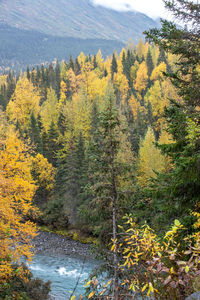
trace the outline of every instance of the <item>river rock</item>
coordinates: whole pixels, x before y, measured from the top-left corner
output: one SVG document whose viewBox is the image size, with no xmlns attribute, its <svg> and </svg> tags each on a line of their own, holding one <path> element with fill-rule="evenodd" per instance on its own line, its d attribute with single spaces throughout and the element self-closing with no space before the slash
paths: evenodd
<svg viewBox="0 0 200 300">
<path fill-rule="evenodd" d="M 91 245 L 85 244 L 83 244 L 77 241 L 72 240 L 67 237 L 63 237 L 63 236 L 52 233 L 46 232 L 41 231 L 34 239 L 33 242 L 35 250 L 38 253 L 53 254 L 60 255 L 65 254 L 63 255 L 72 254 L 87 257 L 91 257 L 90 251 L 91 249 Z"/>
<path fill-rule="evenodd" d="M 193 294 L 186 298 L 185 300 L 200 300 L 200 292 L 197 292 Z"/>
</svg>

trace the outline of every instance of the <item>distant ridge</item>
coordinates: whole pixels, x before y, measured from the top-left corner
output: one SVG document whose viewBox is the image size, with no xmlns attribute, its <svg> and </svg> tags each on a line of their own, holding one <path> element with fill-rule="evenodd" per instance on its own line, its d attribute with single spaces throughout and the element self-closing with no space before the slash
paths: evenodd
<svg viewBox="0 0 200 300">
<path fill-rule="evenodd" d="M 115 50 L 119 52 L 122 48 L 125 45 L 119 41 L 114 40 L 92 39 L 84 39 L 69 37 L 59 37 L 43 34 L 36 31 L 22 30 L 4 24 L 0 24 L 0 72 L 6 71 L 9 67 L 16 70 L 24 69 L 28 65 L 32 66 L 38 64 L 47 64 L 55 59 L 61 60 L 63 59 L 68 60 L 71 53 L 74 58 L 79 55 L 82 50 L 86 54 L 96 54 L 100 48 L 104 57 L 111 54 Z"/>
<path fill-rule="evenodd" d="M 30 30 L 35 30 L 43 33 L 57 36 L 68 37 L 102 39 L 115 39 L 126 43 L 131 36 L 136 43 L 142 35 L 142 32 L 148 28 L 157 26 L 157 22 L 142 13 L 134 12 L 120 12 L 100 6 L 93 5 L 90 0 L 0 0 L 0 22 L 2 22 L 16 28 Z"/>
</svg>

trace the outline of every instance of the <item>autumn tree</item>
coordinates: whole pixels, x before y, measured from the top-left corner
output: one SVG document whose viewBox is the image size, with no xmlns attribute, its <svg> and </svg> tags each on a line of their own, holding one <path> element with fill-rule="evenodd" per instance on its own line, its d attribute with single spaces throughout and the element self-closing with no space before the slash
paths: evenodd
<svg viewBox="0 0 200 300">
<path fill-rule="evenodd" d="M 36 234 L 36 228 L 34 224 L 29 221 L 26 221 L 27 214 L 32 207 L 32 199 L 34 195 L 36 187 L 32 179 L 31 172 L 31 160 L 28 151 L 30 150 L 21 142 L 13 131 L 10 131 L 5 141 L 1 140 L 0 161 L 0 241 L 1 245 L 0 250 L 0 284 L 7 281 L 13 274 L 12 264 L 15 262 L 20 263 L 21 258 L 31 259 L 32 255 L 32 250 L 31 240 Z M 22 274 L 22 269 L 19 267 L 17 275 L 22 276 L 27 274 Z"/>
<path fill-rule="evenodd" d="M 154 66 L 151 53 L 150 47 L 149 46 L 146 58 L 146 62 L 148 70 L 148 76 L 150 77 L 152 72 L 154 68 Z"/>
<path fill-rule="evenodd" d="M 143 61 L 140 65 L 138 70 L 137 73 L 136 81 L 134 85 L 134 87 L 143 97 L 145 92 L 145 91 L 147 87 L 148 81 L 148 71 L 146 63 Z"/>
<path fill-rule="evenodd" d="M 51 88 L 47 90 L 47 99 L 43 104 L 41 108 L 40 114 L 42 123 L 45 130 L 47 131 L 49 130 L 52 123 L 54 123 L 54 125 L 57 125 L 58 117 L 58 100 L 55 92 L 56 91 Z"/>
<path fill-rule="evenodd" d="M 116 58 L 114 53 L 113 53 L 111 65 L 111 77 L 113 78 L 114 73 L 118 73 L 117 72 L 118 67 Z"/>
<path fill-rule="evenodd" d="M 16 123 L 18 121 L 20 125 L 23 130 L 27 129 L 30 124 L 30 117 L 32 113 L 36 116 L 38 115 L 39 109 L 40 100 L 40 96 L 38 91 L 28 79 L 24 77 L 20 79 L 17 83 L 16 88 L 12 97 L 7 107 L 7 114 L 10 120 L 15 122 Z"/>
<path fill-rule="evenodd" d="M 49 199 L 50 195 L 53 190 L 55 181 L 56 170 L 48 161 L 42 154 L 38 153 L 38 154 L 32 157 L 31 160 L 31 173 L 36 185 L 37 185 L 37 188 L 34 199 L 35 203 L 39 204 L 40 207 L 44 206 L 45 204 Z"/>
<path fill-rule="evenodd" d="M 162 155 L 160 150 L 156 147 L 155 142 L 155 137 L 152 128 L 148 128 L 148 130 L 144 139 L 140 144 L 139 154 L 138 161 L 138 177 L 137 175 L 138 184 L 143 187 L 148 185 L 148 182 L 149 184 L 151 178 L 154 178 L 158 175 L 155 173 L 167 171 L 166 170 L 167 162 L 165 156 Z"/>
<path fill-rule="evenodd" d="M 162 214 L 166 215 L 166 219 L 174 215 L 182 215 L 185 224 L 189 227 L 189 210 L 199 203 L 199 159 L 200 152 L 199 145 L 199 138 L 197 137 L 192 145 L 188 138 L 188 125 L 187 120 L 189 119 L 199 127 L 195 120 L 199 120 L 199 107 L 200 95 L 199 90 L 200 80 L 198 68 L 200 59 L 200 29 L 199 24 L 200 6 L 198 2 L 178 0 L 173 1 L 164 1 L 166 6 L 176 18 L 176 22 L 181 21 L 186 26 L 182 27 L 178 27 L 172 22 L 162 20 L 162 29 L 153 29 L 146 35 L 162 49 L 176 55 L 177 61 L 175 67 L 168 77 L 177 90 L 178 97 L 172 99 L 170 105 L 165 111 L 165 116 L 167 120 L 168 132 L 173 136 L 174 144 L 163 145 L 162 151 L 171 157 L 173 165 L 171 172 L 163 178 L 159 178 L 160 184 L 157 181 L 156 193 L 157 201 L 162 204 Z M 168 202 L 167 211 L 164 202 Z"/>
<path fill-rule="evenodd" d="M 130 186 L 126 186 L 130 184 L 130 173 L 128 174 L 129 167 L 131 166 L 133 161 L 130 144 L 123 132 L 122 120 L 117 109 L 115 96 L 113 92 L 113 87 L 109 84 L 106 96 L 104 109 L 99 116 L 99 125 L 91 141 L 87 150 L 87 154 L 89 159 L 90 200 L 89 206 L 91 209 L 91 220 L 94 224 L 94 232 L 100 234 L 101 240 L 108 243 L 110 235 L 114 242 L 116 248 L 117 250 L 117 225 L 119 220 L 119 216 L 123 214 L 127 196 Z M 118 279 L 118 258 L 116 252 L 113 255 L 113 286 L 112 290 L 114 299 L 118 299 L 117 289 Z M 109 235 L 110 231 L 113 233 Z"/>
</svg>

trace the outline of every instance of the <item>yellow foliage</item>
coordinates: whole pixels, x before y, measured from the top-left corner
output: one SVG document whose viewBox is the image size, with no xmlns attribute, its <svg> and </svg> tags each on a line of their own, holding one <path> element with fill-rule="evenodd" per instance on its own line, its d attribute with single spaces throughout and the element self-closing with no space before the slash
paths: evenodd
<svg viewBox="0 0 200 300">
<path fill-rule="evenodd" d="M 109 77 L 111 76 L 111 58 L 109 57 L 107 57 L 104 63 L 104 66 L 108 73 Z"/>
<path fill-rule="evenodd" d="M 7 75 L 0 75 L 0 87 L 3 85 L 7 85 Z"/>
<path fill-rule="evenodd" d="M 68 84 L 68 89 L 72 94 L 78 91 L 79 84 L 78 75 L 77 78 L 73 70 L 71 68 L 66 72 L 66 76 Z"/>
<path fill-rule="evenodd" d="M 60 76 L 61 80 L 66 80 L 67 78 L 66 74 L 67 72 L 67 67 L 65 62 L 63 61 L 61 61 L 60 68 Z"/>
<path fill-rule="evenodd" d="M 42 105 L 40 114 L 41 116 L 42 123 L 46 131 L 48 131 L 50 127 L 52 122 L 56 125 L 58 120 L 58 100 L 55 91 L 51 88 L 47 90 L 47 99 Z"/>
<path fill-rule="evenodd" d="M 164 107 L 166 106 L 165 102 L 163 98 L 162 90 L 161 89 L 160 83 L 157 79 L 154 84 L 149 90 L 146 96 L 145 100 L 148 102 L 148 101 L 151 103 L 153 116 L 160 116 L 162 115 L 164 111 Z"/>
<path fill-rule="evenodd" d="M 152 109 L 152 113 L 155 118 L 156 116 L 156 123 L 155 125 L 156 129 L 160 130 L 165 121 L 163 117 L 164 109 L 169 106 L 169 98 L 173 98 L 175 97 L 172 97 L 176 95 L 174 90 L 167 80 L 160 83 L 160 81 L 156 80 L 153 85 L 148 91 L 145 97 L 145 99 L 146 105 L 149 101 L 150 102 Z"/>
<path fill-rule="evenodd" d="M 55 177 L 56 171 L 52 164 L 48 162 L 48 160 L 42 155 L 38 153 L 36 156 L 31 158 L 32 162 L 31 171 L 35 180 L 36 184 L 42 188 L 48 191 L 50 191 L 53 189 L 55 181 Z"/>
<path fill-rule="evenodd" d="M 142 226 L 138 226 L 133 220 L 132 216 L 127 216 L 126 219 L 125 227 L 119 226 L 122 231 L 121 238 L 121 242 L 118 247 L 118 252 L 124 257 L 119 269 L 122 274 L 122 280 L 119 284 L 118 288 L 120 296 L 120 292 L 132 295 L 132 291 L 136 292 L 141 298 L 152 297 L 155 299 L 163 299 L 163 295 L 167 299 L 181 299 L 183 294 L 186 296 L 192 293 L 198 286 L 197 282 L 199 275 L 199 269 L 200 237 L 196 235 L 194 236 L 187 236 L 182 244 L 179 242 L 182 237 L 180 234 L 184 227 L 178 220 L 175 220 L 169 231 L 165 234 L 163 238 L 159 238 L 151 228 L 146 223 Z M 200 214 L 194 213 L 198 219 Z M 183 243 L 185 248 L 183 248 Z"/>
<path fill-rule="evenodd" d="M 163 62 L 162 62 L 152 71 L 151 78 L 149 79 L 154 80 L 156 80 L 163 79 L 164 75 L 162 75 L 164 74 L 162 73 L 167 71 L 167 67 L 165 63 Z"/>
<path fill-rule="evenodd" d="M 129 87 L 128 81 L 126 77 L 123 73 L 117 72 L 118 73 L 114 73 L 113 78 L 113 82 L 115 89 L 116 87 L 120 94 L 121 95 L 117 95 L 121 98 L 119 99 L 118 99 L 122 105 L 124 105 L 128 95 Z"/>
<path fill-rule="evenodd" d="M 6 114 L 1 108 L 0 106 L 0 141 L 5 138 L 8 127 L 6 116 Z"/>
<path fill-rule="evenodd" d="M 149 46 L 150 46 L 148 42 L 146 42 L 144 46 L 144 57 L 146 57 L 148 52 Z"/>
<path fill-rule="evenodd" d="M 30 164 L 31 162 L 27 147 L 16 136 L 15 132 L 10 132 L 0 151 L 0 246 L 0 282 L 6 282 L 12 275 L 12 262 L 20 262 L 22 256 L 30 260 L 32 256 L 30 240 L 36 235 L 36 228 L 34 224 L 29 221 L 25 221 L 24 217 L 32 207 L 31 203 L 36 187 L 32 179 L 30 169 Z"/>
<path fill-rule="evenodd" d="M 65 103 L 66 99 L 67 86 L 65 82 L 62 80 L 61 79 L 60 88 L 60 96 L 59 103 L 59 107 L 63 107 L 61 106 Z"/>
<path fill-rule="evenodd" d="M 86 58 L 86 57 L 82 51 L 78 57 L 78 61 L 81 67 L 84 65 Z"/>
<path fill-rule="evenodd" d="M 97 75 L 94 71 L 87 73 L 87 92 L 90 100 L 93 101 L 97 98 L 100 100 L 101 100 L 102 96 L 105 95 L 107 87 L 107 79 L 106 77 L 100 78 Z"/>
<path fill-rule="evenodd" d="M 100 48 L 96 56 L 96 60 L 98 67 L 99 68 L 101 69 L 99 70 L 103 70 L 104 66 L 104 61 Z"/>
<path fill-rule="evenodd" d="M 138 111 L 145 113 L 146 113 L 146 110 L 144 106 L 141 106 L 140 102 L 137 99 L 133 94 L 129 100 L 129 103 L 132 113 L 134 117 L 134 119 L 136 119 L 138 115 Z"/>
<path fill-rule="evenodd" d="M 131 67 L 130 72 L 130 76 L 133 82 L 135 82 L 137 74 L 138 68 L 139 70 L 139 65 L 138 61 L 135 61 L 134 65 L 132 66 Z"/>
<path fill-rule="evenodd" d="M 36 117 L 38 114 L 39 110 L 40 96 L 38 91 L 33 85 L 27 78 L 21 78 L 17 83 L 15 91 L 7 107 L 7 114 L 10 120 L 14 121 L 14 122 L 18 121 L 22 128 L 26 127 L 26 129 L 30 122 L 30 117 L 33 112 Z"/>
<path fill-rule="evenodd" d="M 83 90 L 80 94 L 76 94 L 74 95 L 72 100 L 73 114 L 74 117 L 73 118 L 74 132 L 75 136 L 79 137 L 80 132 L 82 132 L 84 138 L 88 139 L 90 129 L 91 127 L 91 110 L 92 106 L 85 92 Z"/>
<path fill-rule="evenodd" d="M 143 61 L 140 65 L 138 70 L 137 73 L 136 81 L 134 85 L 134 88 L 140 93 L 141 93 L 146 89 L 148 81 L 148 71 L 147 66 L 145 61 Z"/>
<path fill-rule="evenodd" d="M 145 50 L 143 41 L 141 38 L 138 43 L 136 48 L 136 52 L 140 59 L 141 57 L 142 59 L 142 55 L 143 57 L 145 53 L 144 52 L 144 48 Z"/>
<path fill-rule="evenodd" d="M 159 149 L 154 145 L 155 141 L 153 130 L 149 127 L 146 135 L 143 141 L 140 142 L 139 156 L 138 161 L 138 173 L 137 180 L 139 185 L 143 187 L 148 185 L 149 182 L 151 177 L 156 177 L 156 173 L 154 172 L 164 172 L 166 169 L 166 165 L 168 165 L 167 160 L 166 162 L 166 157 L 162 155 Z"/>
<path fill-rule="evenodd" d="M 152 59 L 153 61 L 154 66 L 156 66 L 158 60 L 159 54 L 159 47 L 154 44 L 155 45 L 151 46 Z"/>
</svg>

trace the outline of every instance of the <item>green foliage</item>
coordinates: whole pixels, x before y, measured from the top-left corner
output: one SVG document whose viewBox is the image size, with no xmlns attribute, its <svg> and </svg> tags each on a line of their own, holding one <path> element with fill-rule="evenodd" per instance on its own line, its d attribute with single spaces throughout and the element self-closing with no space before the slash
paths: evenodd
<svg viewBox="0 0 200 300">
<path fill-rule="evenodd" d="M 179 216 L 183 218 L 184 225 L 189 226 L 189 210 L 198 206 L 200 200 L 199 196 L 200 184 L 199 161 L 200 156 L 199 139 L 199 126 L 198 119 L 199 111 L 198 107 L 200 99 L 200 94 L 199 90 L 200 80 L 198 68 L 200 59 L 199 26 L 198 14 L 200 11 L 200 5 L 189 1 L 178 0 L 174 1 L 165 1 L 166 5 L 179 20 L 184 20 L 185 25 L 189 24 L 189 29 L 185 28 L 179 28 L 174 24 L 165 20 L 162 22 L 162 26 L 161 30 L 153 29 L 146 35 L 160 47 L 160 58 L 165 49 L 175 55 L 179 55 L 176 64 L 176 68 L 167 75 L 177 90 L 178 94 L 177 99 L 171 99 L 171 105 L 165 109 L 165 117 L 167 121 L 168 132 L 172 135 L 174 143 L 167 145 L 160 146 L 161 151 L 166 154 L 171 158 L 172 168 L 168 174 L 160 176 L 152 188 L 155 211 L 156 215 L 163 215 L 165 224 L 170 215 L 171 218 Z"/>
<path fill-rule="evenodd" d="M 50 286 L 50 282 L 49 281 L 45 283 L 41 280 L 37 278 L 33 278 L 32 274 L 24 264 L 23 263 L 20 267 L 22 267 L 24 271 L 26 271 L 27 274 L 26 279 L 22 279 L 17 276 L 13 276 L 11 280 L 10 280 L 4 284 L 0 285 L 0 298 L 3 300 L 14 300 L 12 299 L 21 300 L 35 300 L 42 299 L 46 300 L 49 299 Z M 13 265 L 14 273 L 16 273 L 19 267 L 20 266 L 16 265 Z"/>
<path fill-rule="evenodd" d="M 186 236 L 182 240 L 182 231 L 185 230 L 182 224 L 176 219 L 173 224 L 163 237 L 159 238 L 146 222 L 143 226 L 138 226 L 134 221 L 133 216 L 127 216 L 123 218 L 125 219 L 124 226 L 119 226 L 121 230 L 118 240 L 118 254 L 121 258 L 119 269 L 121 280 L 118 287 L 118 291 L 120 299 L 126 299 L 130 297 L 139 297 L 143 299 L 153 298 L 159 300 L 171 299 L 175 300 L 184 299 L 196 290 L 196 283 L 199 279 L 200 269 L 200 261 L 199 257 L 200 251 L 200 244 L 199 231 L 191 236 Z M 95 278 L 87 283 L 92 288 L 90 295 L 95 295 L 97 298 L 103 295 L 108 299 L 112 299 L 109 287 L 111 281 L 105 284 Z M 195 214 L 198 219 L 194 227 L 197 229 L 199 228 L 199 214 Z M 116 251 L 113 244 L 110 251 Z"/>
</svg>

